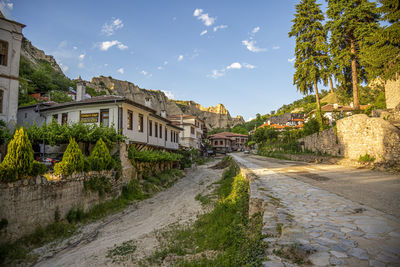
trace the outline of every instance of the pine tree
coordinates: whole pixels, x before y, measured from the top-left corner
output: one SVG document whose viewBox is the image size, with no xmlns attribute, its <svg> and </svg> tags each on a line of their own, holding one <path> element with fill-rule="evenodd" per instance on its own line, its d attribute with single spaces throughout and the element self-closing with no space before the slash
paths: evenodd
<svg viewBox="0 0 400 267">
<path fill-rule="evenodd" d="M 5 156 L 4 160 L 1 164 L 3 169 L 7 169 L 8 176 L 13 174 L 14 177 L 9 177 L 9 180 L 13 180 L 25 176 L 29 176 L 32 172 L 33 165 L 34 161 L 34 154 L 31 143 L 28 137 L 25 133 L 23 128 L 21 128 L 16 130 L 13 138 L 8 145 L 7 155 Z"/>
<path fill-rule="evenodd" d="M 295 67 L 296 71 L 293 78 L 294 83 L 299 91 L 304 94 L 308 94 L 315 91 L 317 107 L 317 111 L 320 121 L 321 119 L 321 110 L 318 89 L 318 83 L 325 80 L 326 75 L 326 71 L 325 67 L 329 64 L 328 50 L 326 40 L 326 32 L 322 24 L 324 17 L 319 4 L 316 4 L 316 0 L 302 0 L 296 7 L 295 18 L 292 20 L 293 24 L 290 32 L 289 33 L 289 37 L 296 37 L 295 57 L 296 55 Z"/>
<path fill-rule="evenodd" d="M 361 48 L 361 59 L 363 64 L 365 64 L 368 78 L 372 79 L 379 77 L 385 80 L 391 79 L 395 79 L 396 74 L 400 74 L 400 1 L 396 0 L 380 0 L 381 5 L 377 10 L 383 15 L 382 19 L 390 24 L 384 27 L 380 27 L 367 38 L 368 45 Z"/>
<path fill-rule="evenodd" d="M 71 138 L 69 144 L 64 153 L 63 158 L 61 162 L 55 164 L 54 169 L 54 174 L 57 175 L 63 174 L 64 175 L 69 175 L 75 172 L 82 171 L 84 170 L 84 157 L 78 145 L 75 140 L 76 139 Z"/>
<path fill-rule="evenodd" d="M 114 162 L 108 149 L 101 137 L 96 143 L 96 144 L 88 158 L 88 161 L 90 165 L 90 169 L 95 171 L 108 170 L 112 169 L 114 165 Z"/>
<path fill-rule="evenodd" d="M 360 107 L 359 102 L 358 89 L 359 79 L 366 82 L 365 69 L 360 65 L 359 54 L 360 49 L 365 43 L 365 38 L 378 27 L 377 21 L 379 17 L 376 11 L 376 5 L 366 0 L 328 0 L 328 6 L 327 15 L 329 19 L 327 26 L 331 33 L 330 45 L 330 49 L 335 67 L 339 71 L 336 77 L 342 86 L 346 86 L 349 81 L 348 73 L 351 67 L 351 77 L 353 96 L 354 109 L 358 110 Z"/>
</svg>

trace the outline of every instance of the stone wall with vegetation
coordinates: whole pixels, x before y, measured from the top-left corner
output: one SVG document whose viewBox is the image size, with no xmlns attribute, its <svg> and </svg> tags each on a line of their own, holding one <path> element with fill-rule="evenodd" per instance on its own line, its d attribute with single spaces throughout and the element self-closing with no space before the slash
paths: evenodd
<svg viewBox="0 0 400 267">
<path fill-rule="evenodd" d="M 375 158 L 376 163 L 381 162 L 388 166 L 394 166 L 400 163 L 400 130 L 389 122 L 381 118 L 371 118 L 364 114 L 360 114 L 342 119 L 337 121 L 336 127 L 306 137 L 300 140 L 305 149 L 316 152 L 320 152 L 336 156 L 342 156 L 354 160 L 359 160 L 361 156 L 368 154 L 370 157 Z"/>
<path fill-rule="evenodd" d="M 32 233 L 39 226 L 45 226 L 55 221 L 55 217 L 64 218 L 72 208 L 81 208 L 86 211 L 100 202 L 119 196 L 121 193 L 123 184 L 120 179 L 116 179 L 112 171 L 103 171 L 99 172 L 75 173 L 65 179 L 53 181 L 49 181 L 44 177 L 39 176 L 35 179 L 24 179 L 9 183 L 0 183 L 0 219 L 6 219 L 8 223 L 6 228 L 2 229 L 1 238 L 2 242 L 15 240 L 26 234 Z M 109 182 L 109 191 L 102 195 L 88 186 L 91 180 L 96 178 L 105 177 Z"/>
</svg>

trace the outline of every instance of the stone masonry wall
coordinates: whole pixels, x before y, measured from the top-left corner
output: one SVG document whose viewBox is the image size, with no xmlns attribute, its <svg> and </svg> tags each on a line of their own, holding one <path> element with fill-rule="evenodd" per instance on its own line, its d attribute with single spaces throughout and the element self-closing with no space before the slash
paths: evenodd
<svg viewBox="0 0 400 267">
<path fill-rule="evenodd" d="M 397 79 L 387 81 L 385 85 L 385 89 L 386 105 L 388 109 L 393 109 L 398 105 L 400 104 L 400 77 L 397 77 Z"/>
<path fill-rule="evenodd" d="M 383 163 L 388 166 L 394 166 L 400 163 L 400 130 L 387 121 L 381 118 L 371 118 L 364 114 L 358 114 L 337 121 L 336 128 L 332 128 L 306 137 L 300 140 L 304 143 L 304 148 L 315 152 L 320 151 L 335 156 L 343 156 L 348 159 L 357 160 L 363 155 L 368 154 L 376 159 L 375 163 Z"/>
<path fill-rule="evenodd" d="M 20 180 L 12 183 L 0 183 L 0 219 L 7 219 L 8 223 L 7 227 L 1 236 L 2 242 L 15 240 L 26 234 L 32 233 L 38 226 L 45 226 L 54 222 L 55 213 L 58 208 L 61 218 L 65 218 L 70 209 L 74 207 L 81 207 L 86 211 L 100 202 L 121 195 L 122 187 L 121 179 L 116 180 L 111 171 L 103 171 L 101 172 L 78 173 L 72 175 L 67 179 L 63 179 L 56 181 L 49 181 L 44 177 Z M 84 181 L 96 176 L 105 176 L 111 180 L 112 184 L 112 193 L 104 198 L 100 199 L 97 192 L 87 191 L 84 190 Z"/>
</svg>

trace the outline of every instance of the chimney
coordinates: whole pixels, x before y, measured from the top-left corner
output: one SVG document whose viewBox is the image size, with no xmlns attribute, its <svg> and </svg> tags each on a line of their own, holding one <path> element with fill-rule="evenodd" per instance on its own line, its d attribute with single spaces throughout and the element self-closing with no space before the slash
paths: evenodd
<svg viewBox="0 0 400 267">
<path fill-rule="evenodd" d="M 334 109 L 338 109 L 338 104 L 336 103 L 334 103 L 333 106 Z"/>
<path fill-rule="evenodd" d="M 151 98 L 147 97 L 145 99 L 145 106 L 151 108 L 152 108 L 152 103 Z"/>
<path fill-rule="evenodd" d="M 167 116 L 166 110 L 161 110 L 161 116 L 164 118 L 168 117 Z"/>
<path fill-rule="evenodd" d="M 78 78 L 78 81 L 76 85 L 77 86 L 76 93 L 76 101 L 80 101 L 85 99 L 86 91 L 86 89 L 84 81 L 83 82 L 80 75 Z"/>
</svg>

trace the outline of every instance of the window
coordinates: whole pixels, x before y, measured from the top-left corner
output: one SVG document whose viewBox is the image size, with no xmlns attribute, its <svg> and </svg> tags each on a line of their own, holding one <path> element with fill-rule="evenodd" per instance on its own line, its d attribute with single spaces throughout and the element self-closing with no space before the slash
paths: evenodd
<svg viewBox="0 0 400 267">
<path fill-rule="evenodd" d="M 68 113 L 62 113 L 62 117 L 61 124 L 66 124 L 68 121 Z"/>
<path fill-rule="evenodd" d="M 4 41 L 0 41 L 0 65 L 7 66 L 8 54 L 8 43 Z"/>
<path fill-rule="evenodd" d="M 26 112 L 24 115 L 25 120 L 26 119 L 28 114 Z"/>
<path fill-rule="evenodd" d="M 194 134 L 195 132 L 195 128 L 193 127 L 191 127 L 191 134 Z"/>
<path fill-rule="evenodd" d="M 159 136 L 162 140 L 162 126 L 160 123 L 159 128 Z"/>
<path fill-rule="evenodd" d="M 129 130 L 133 130 L 133 112 L 129 110 L 128 111 L 128 117 L 127 115 L 128 120 L 128 124 L 127 129 Z"/>
<path fill-rule="evenodd" d="M 174 131 L 173 136 L 173 142 L 176 142 L 176 133 Z"/>
<path fill-rule="evenodd" d="M 109 125 L 109 109 L 101 109 L 100 112 L 100 124 L 105 127 L 108 127 Z"/>
<path fill-rule="evenodd" d="M 53 121 L 54 119 L 57 123 L 58 119 L 58 114 L 54 114 L 52 115 Z"/>
<path fill-rule="evenodd" d="M 223 141 L 221 139 L 220 141 L 220 145 L 223 145 Z"/>
<path fill-rule="evenodd" d="M 144 127 L 143 128 L 144 123 L 143 114 L 139 114 L 138 120 L 139 118 L 138 125 L 138 130 L 139 132 L 143 132 L 145 130 L 143 129 Z"/>
<path fill-rule="evenodd" d="M 177 132 L 176 137 L 176 143 L 180 142 L 179 141 L 179 134 Z"/>
<path fill-rule="evenodd" d="M 3 92 L 4 94 L 3 90 L 0 90 L 0 113 L 3 113 Z"/>
<path fill-rule="evenodd" d="M 152 120 L 149 120 L 149 136 L 152 136 L 153 129 L 152 124 Z"/>
<path fill-rule="evenodd" d="M 155 122 L 155 137 L 158 137 L 158 124 L 159 123 Z"/>
<path fill-rule="evenodd" d="M 171 142 L 173 142 L 173 133 L 174 133 L 171 129 L 171 133 L 170 138 Z"/>
<path fill-rule="evenodd" d="M 165 141 L 167 141 L 168 140 L 167 135 L 168 132 L 166 126 L 165 129 Z"/>
<path fill-rule="evenodd" d="M 218 145 L 218 141 L 215 140 L 214 143 L 214 145 Z"/>
</svg>

